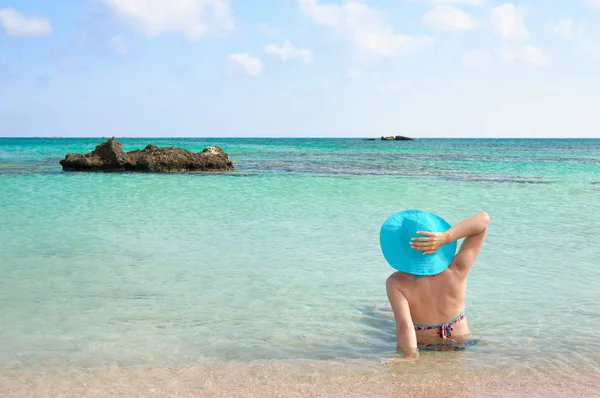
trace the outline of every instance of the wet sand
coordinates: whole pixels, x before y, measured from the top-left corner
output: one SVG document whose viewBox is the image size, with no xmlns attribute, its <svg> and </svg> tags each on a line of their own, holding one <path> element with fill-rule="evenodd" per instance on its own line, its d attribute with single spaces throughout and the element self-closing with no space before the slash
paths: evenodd
<svg viewBox="0 0 600 398">
<path fill-rule="evenodd" d="M 476 371 L 447 367 L 448 363 L 414 363 L 391 365 L 374 362 L 355 361 L 335 362 L 320 362 L 245 364 L 201 364 L 177 367 L 129 367 L 111 367 L 88 369 L 21 371 L 5 371 L 0 373 L 0 396 L 5 397 L 227 397 L 390 397 L 446 396 L 467 397 L 516 397 L 520 396 L 549 397 L 591 396 L 600 394 L 600 372 L 587 370 L 587 373 L 562 374 L 558 372 L 547 373 L 536 371 L 508 371 L 485 374 Z"/>
</svg>

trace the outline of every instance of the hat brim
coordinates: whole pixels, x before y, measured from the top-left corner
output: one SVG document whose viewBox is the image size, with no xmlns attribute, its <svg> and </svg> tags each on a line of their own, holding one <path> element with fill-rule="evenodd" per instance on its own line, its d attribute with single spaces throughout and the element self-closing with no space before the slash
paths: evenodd
<svg viewBox="0 0 600 398">
<path fill-rule="evenodd" d="M 417 234 L 418 231 L 439 232 L 445 232 L 452 226 L 439 216 L 419 210 L 407 210 L 395 214 L 388 218 L 381 227 L 380 236 L 380 244 L 383 255 L 387 262 L 396 270 L 410 274 L 421 276 L 425 276 L 438 274 L 445 270 L 451 263 L 456 253 L 457 241 L 443 245 L 436 253 L 425 255 L 422 251 L 414 249 L 410 246 L 411 239 L 422 235 Z"/>
</svg>

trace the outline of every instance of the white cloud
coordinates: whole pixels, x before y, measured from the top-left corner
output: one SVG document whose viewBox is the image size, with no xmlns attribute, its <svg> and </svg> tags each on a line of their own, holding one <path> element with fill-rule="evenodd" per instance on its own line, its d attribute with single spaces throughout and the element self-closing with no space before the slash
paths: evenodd
<svg viewBox="0 0 600 398">
<path fill-rule="evenodd" d="M 420 51 L 433 45 L 433 39 L 428 37 L 411 37 L 407 35 L 396 33 L 381 11 L 371 8 L 362 0 L 346 0 L 340 5 L 334 4 L 322 5 L 316 0 L 297 0 L 304 13 L 318 24 L 341 31 L 350 40 L 364 53 L 385 57 L 397 57 Z"/>
<path fill-rule="evenodd" d="M 474 6 L 478 6 L 482 4 L 482 0 L 423 0 L 426 2 L 436 4 L 462 4 Z"/>
<path fill-rule="evenodd" d="M 356 81 L 360 80 L 360 79 L 362 76 L 362 70 L 357 68 L 351 68 L 348 73 L 348 76 L 351 80 Z"/>
<path fill-rule="evenodd" d="M 534 66 L 541 67 L 545 67 L 550 65 L 551 61 L 549 55 L 544 52 L 541 48 L 529 45 L 530 46 L 524 46 L 521 50 L 521 59 L 526 63 Z"/>
<path fill-rule="evenodd" d="M 600 0 L 587 0 L 587 2 L 588 4 L 593 6 L 600 7 Z"/>
<path fill-rule="evenodd" d="M 294 46 L 291 42 L 287 41 L 280 47 L 276 46 L 275 44 L 271 44 L 264 48 L 267 54 L 275 56 L 286 62 L 293 59 L 298 59 L 304 62 L 308 62 L 312 60 L 312 52 L 308 49 L 299 49 Z"/>
<path fill-rule="evenodd" d="M 585 18 L 578 23 L 571 19 L 563 19 L 561 20 L 555 21 L 548 23 L 547 28 L 550 32 L 556 36 L 570 41 L 574 43 L 579 51 L 587 56 L 592 56 L 596 57 L 600 54 L 598 44 L 598 42 L 586 34 L 585 30 L 588 21 Z"/>
<path fill-rule="evenodd" d="M 571 19 L 563 19 L 551 22 L 547 25 L 550 32 L 559 37 L 572 40 L 580 39 L 584 39 L 584 29 L 587 22 L 583 21 L 579 24 Z"/>
<path fill-rule="evenodd" d="M 512 62 L 518 59 L 518 52 L 515 50 L 508 50 L 506 49 L 502 51 L 502 59 L 507 62 Z"/>
<path fill-rule="evenodd" d="M 477 50 L 466 53 L 463 57 L 463 65 L 468 68 L 472 68 L 472 69 L 485 67 L 490 65 L 493 61 L 493 57 L 490 51 L 486 50 Z"/>
<path fill-rule="evenodd" d="M 541 48 L 529 45 L 527 46 L 523 46 L 517 49 L 509 50 L 505 50 L 502 54 L 502 58 L 507 62 L 521 61 L 526 64 L 536 67 L 546 67 L 551 64 L 551 60 L 550 56 L 541 49 Z"/>
<path fill-rule="evenodd" d="M 477 28 L 479 24 L 471 17 L 471 15 L 457 8 L 450 5 L 440 5 L 427 12 L 422 19 L 422 23 L 427 27 L 443 30 L 456 31 L 465 31 Z"/>
<path fill-rule="evenodd" d="M 122 55 L 126 55 L 128 54 L 130 50 L 129 45 L 125 37 L 120 35 L 115 35 L 117 36 L 113 36 L 110 42 L 111 47 L 117 54 Z"/>
<path fill-rule="evenodd" d="M 2 26 L 7 34 L 11 36 L 31 36 L 29 37 L 49 35 L 54 31 L 50 21 L 47 18 L 39 16 L 27 16 L 15 9 L 11 8 L 0 8 L 0 26 Z"/>
<path fill-rule="evenodd" d="M 239 71 L 251 76 L 258 76 L 262 72 L 263 68 L 263 63 L 259 58 L 253 57 L 246 53 L 230 54 L 228 58 L 232 68 L 232 72 Z"/>
<path fill-rule="evenodd" d="M 524 22 L 524 12 L 510 3 L 507 3 L 497 7 L 492 10 L 492 21 L 493 29 L 496 34 L 497 35 L 506 39 L 519 39 L 529 37 L 529 32 Z"/>
<path fill-rule="evenodd" d="M 181 33 L 191 40 L 197 40 L 215 31 L 224 30 L 230 30 L 234 28 L 234 20 L 231 7 L 230 0 L 104 0 L 99 0 L 105 3 L 120 17 L 134 28 L 143 34 L 152 37 L 169 32 Z"/>
</svg>

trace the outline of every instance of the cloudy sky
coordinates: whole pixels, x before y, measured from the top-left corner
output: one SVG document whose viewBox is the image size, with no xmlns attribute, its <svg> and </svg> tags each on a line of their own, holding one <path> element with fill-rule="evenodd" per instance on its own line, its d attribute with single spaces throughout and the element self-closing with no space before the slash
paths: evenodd
<svg viewBox="0 0 600 398">
<path fill-rule="evenodd" d="M 532 0 L 515 3 L 487 0 L 0 0 L 0 136 L 317 136 L 362 137 L 399 134 L 422 137 L 600 137 L 600 0 Z"/>
</svg>

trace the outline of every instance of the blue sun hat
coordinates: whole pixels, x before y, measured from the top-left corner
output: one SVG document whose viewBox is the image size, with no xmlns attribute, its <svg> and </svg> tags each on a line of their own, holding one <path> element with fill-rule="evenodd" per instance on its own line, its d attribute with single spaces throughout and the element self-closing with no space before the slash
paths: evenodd
<svg viewBox="0 0 600 398">
<path fill-rule="evenodd" d="M 452 226 L 442 218 L 434 214 L 419 210 L 407 210 L 394 214 L 383 223 L 380 233 L 380 246 L 386 261 L 394 268 L 399 271 L 417 276 L 425 276 L 438 274 L 445 270 L 451 263 L 456 253 L 457 241 L 443 245 L 436 253 L 424 255 L 422 251 L 414 249 L 410 246 L 412 237 L 425 237 L 416 233 L 420 231 L 433 232 L 445 232 Z"/>
</svg>

